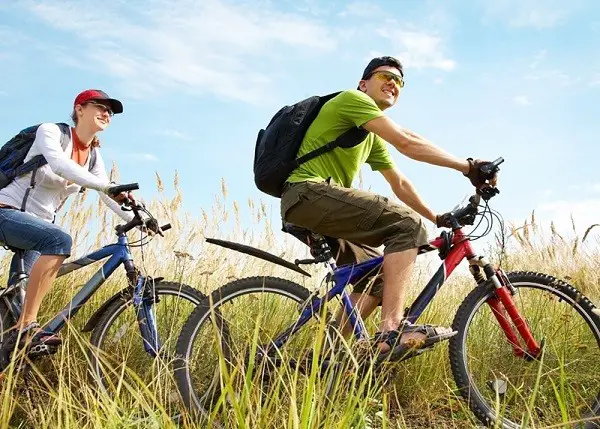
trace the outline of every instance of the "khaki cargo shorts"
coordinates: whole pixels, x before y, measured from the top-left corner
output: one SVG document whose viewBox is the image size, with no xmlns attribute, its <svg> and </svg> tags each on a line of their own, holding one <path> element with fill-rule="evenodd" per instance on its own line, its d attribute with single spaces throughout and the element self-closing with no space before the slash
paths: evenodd
<svg viewBox="0 0 600 429">
<path fill-rule="evenodd" d="M 281 198 L 281 216 L 285 221 L 310 230 L 326 237 L 335 257 L 338 265 L 361 262 L 382 255 L 377 247 L 384 246 L 384 254 L 393 253 L 416 248 L 427 243 L 427 234 L 421 217 L 411 209 L 391 201 L 387 198 L 367 191 L 343 187 L 327 182 L 313 182 L 287 183 Z M 379 272 L 374 272 L 354 285 L 353 292 L 360 293 L 366 292 L 371 295 L 382 297 L 383 281 Z"/>
</svg>

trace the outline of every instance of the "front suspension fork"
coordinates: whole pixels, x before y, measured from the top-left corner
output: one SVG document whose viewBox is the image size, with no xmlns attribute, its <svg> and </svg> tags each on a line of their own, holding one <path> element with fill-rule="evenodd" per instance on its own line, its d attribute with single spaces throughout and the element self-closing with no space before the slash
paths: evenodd
<svg viewBox="0 0 600 429">
<path fill-rule="evenodd" d="M 156 299 L 152 285 L 153 280 L 139 275 L 134 289 L 133 300 L 133 305 L 136 312 L 137 320 L 145 351 L 153 357 L 158 355 L 161 346 L 156 323 L 156 314 L 154 304 Z"/>
<path fill-rule="evenodd" d="M 489 298 L 487 301 L 513 349 L 514 355 L 528 359 L 536 359 L 539 355 L 541 351 L 541 347 L 535 339 L 527 323 L 520 313 L 512 298 L 513 294 L 516 293 L 503 271 L 498 269 L 492 279 L 492 281 L 496 287 L 495 292 L 495 297 Z M 526 350 L 522 346 L 515 332 L 514 326 L 525 344 Z M 506 315 L 508 314 L 512 322 L 512 326 Z"/>
<path fill-rule="evenodd" d="M 471 271 L 478 283 L 485 281 L 485 277 L 493 282 L 495 289 L 495 296 L 488 298 L 487 302 L 500 326 L 504 332 L 516 356 L 529 360 L 539 357 L 542 347 L 535 339 L 527 323 L 520 313 L 516 306 L 512 297 L 516 292 L 502 269 L 494 269 L 490 263 L 485 263 L 483 259 L 479 259 L 480 264 L 475 264 L 471 266 Z M 484 277 L 477 265 L 483 265 L 483 270 L 487 276 Z M 525 349 L 522 345 L 517 333 L 519 333 L 525 345 Z"/>
</svg>

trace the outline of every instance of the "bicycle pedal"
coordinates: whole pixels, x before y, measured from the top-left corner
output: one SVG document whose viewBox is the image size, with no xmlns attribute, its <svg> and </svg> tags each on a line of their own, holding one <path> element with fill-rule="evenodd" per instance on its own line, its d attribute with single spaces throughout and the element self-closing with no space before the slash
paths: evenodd
<svg viewBox="0 0 600 429">
<path fill-rule="evenodd" d="M 27 355 L 29 358 L 33 358 L 55 354 L 58 350 L 58 346 L 53 346 L 45 344 L 38 344 L 33 346 L 28 350 Z"/>
<path fill-rule="evenodd" d="M 434 349 L 434 345 L 418 349 L 415 349 L 408 352 L 397 360 L 395 361 L 397 362 L 401 362 L 418 356 L 428 351 L 430 351 Z"/>
</svg>

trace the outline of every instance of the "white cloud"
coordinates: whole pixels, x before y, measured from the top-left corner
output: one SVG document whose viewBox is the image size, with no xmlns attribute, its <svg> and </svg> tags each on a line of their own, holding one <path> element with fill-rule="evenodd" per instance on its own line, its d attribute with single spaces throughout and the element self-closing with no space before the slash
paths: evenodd
<svg viewBox="0 0 600 429">
<path fill-rule="evenodd" d="M 445 71 L 452 71 L 456 66 L 456 62 L 446 56 L 444 44 L 442 38 L 438 35 L 420 30 L 405 29 L 397 22 L 393 20 L 387 22 L 386 28 L 379 29 L 378 32 L 381 36 L 390 40 L 393 44 L 393 48 L 399 52 L 397 55 L 407 67 L 413 67 L 418 69 L 431 68 L 439 69 Z"/>
<path fill-rule="evenodd" d="M 514 97 L 514 102 L 520 105 L 525 106 L 531 105 L 531 102 L 527 96 L 521 95 L 519 95 Z"/>
<path fill-rule="evenodd" d="M 139 155 L 142 160 L 153 162 L 158 161 L 158 159 L 155 155 L 148 153 L 143 153 Z"/>
<path fill-rule="evenodd" d="M 443 83 L 445 81 L 441 78 L 435 78 L 434 80 L 434 84 L 438 85 Z"/>
<path fill-rule="evenodd" d="M 280 12 L 248 2 L 231 4 L 223 0 L 205 0 L 198 2 L 187 0 L 151 0 L 147 2 L 126 4 L 122 2 L 106 3 L 100 8 L 93 10 L 74 0 L 61 0 L 51 3 L 34 2 L 30 7 L 31 12 L 52 27 L 70 33 L 84 44 L 83 52 L 87 52 L 86 66 L 97 71 L 102 70 L 120 80 L 132 93 L 142 97 L 146 94 L 181 87 L 199 92 L 206 92 L 247 102 L 258 102 L 267 92 L 269 62 L 280 61 L 282 55 L 315 55 L 332 51 L 337 44 L 330 32 L 315 22 L 296 14 Z M 102 33 L 102 37 L 90 29 L 105 28 L 107 22 L 119 31 Z M 259 57 L 263 67 L 251 67 Z"/>
<path fill-rule="evenodd" d="M 484 8 L 487 18 L 498 19 L 505 21 L 509 26 L 516 27 L 529 27 L 537 29 L 541 29 L 554 27 L 562 23 L 573 11 L 573 7 L 566 7 L 567 4 L 561 0 L 496 0 L 492 1 L 484 0 L 479 0 Z M 572 6 L 572 2 L 567 5 Z"/>
<path fill-rule="evenodd" d="M 377 5 L 370 3 L 366 1 L 354 1 L 347 4 L 344 10 L 340 11 L 338 16 L 345 17 L 355 17 L 364 18 L 376 16 L 381 16 L 383 10 Z"/>
<path fill-rule="evenodd" d="M 534 69 L 536 69 L 540 63 L 544 61 L 544 60 L 547 56 L 547 51 L 544 49 L 540 51 L 534 56 L 534 58 L 531 64 L 530 62 L 529 68 Z"/>
<path fill-rule="evenodd" d="M 173 129 L 162 129 L 156 131 L 156 134 L 166 137 L 181 140 L 188 141 L 192 140 L 190 136 L 180 131 Z"/>
<path fill-rule="evenodd" d="M 527 80 L 542 81 L 551 81 L 552 86 L 558 85 L 568 86 L 576 84 L 581 81 L 581 78 L 572 76 L 560 70 L 553 69 L 551 70 L 537 70 L 533 73 L 528 74 L 523 78 Z"/>
<path fill-rule="evenodd" d="M 563 200 L 559 200 L 542 204 L 535 210 L 536 216 L 540 221 L 545 222 L 553 221 L 558 231 L 572 232 L 574 223 L 576 229 L 576 233 L 583 234 L 588 227 L 592 225 L 600 222 L 600 199 L 596 198 L 590 198 L 575 201 Z"/>
</svg>

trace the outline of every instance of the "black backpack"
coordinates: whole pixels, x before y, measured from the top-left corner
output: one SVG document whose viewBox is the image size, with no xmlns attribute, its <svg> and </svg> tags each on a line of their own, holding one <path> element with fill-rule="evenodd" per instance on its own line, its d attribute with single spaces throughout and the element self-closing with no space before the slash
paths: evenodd
<svg viewBox="0 0 600 429">
<path fill-rule="evenodd" d="M 30 187 L 27 189 L 22 208 L 24 212 L 25 203 L 30 191 L 35 185 L 35 171 L 40 167 L 46 164 L 47 160 L 41 154 L 35 156 L 26 162 L 24 160 L 32 145 L 35 139 L 37 130 L 41 124 L 39 124 L 23 129 L 0 148 L 0 190 L 12 182 L 15 178 L 33 171 Z M 61 132 L 61 146 L 64 152 L 70 140 L 70 126 L 65 123 L 56 123 Z M 96 161 L 96 152 L 93 148 L 90 152 L 90 160 L 88 171 L 90 171 L 94 168 Z"/>
<path fill-rule="evenodd" d="M 353 147 L 363 142 L 369 132 L 359 127 L 354 127 L 340 135 L 337 139 L 297 159 L 297 154 L 306 132 L 324 104 L 341 93 L 337 92 L 323 96 L 313 96 L 289 106 L 285 106 L 275 114 L 265 129 L 259 131 L 256 143 L 254 159 L 254 177 L 255 183 L 259 190 L 274 197 L 281 197 L 283 186 L 290 174 L 301 164 L 332 150 L 337 147 L 348 148 Z"/>
</svg>

